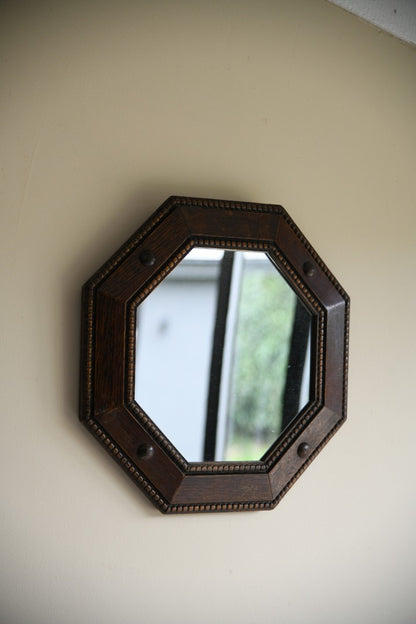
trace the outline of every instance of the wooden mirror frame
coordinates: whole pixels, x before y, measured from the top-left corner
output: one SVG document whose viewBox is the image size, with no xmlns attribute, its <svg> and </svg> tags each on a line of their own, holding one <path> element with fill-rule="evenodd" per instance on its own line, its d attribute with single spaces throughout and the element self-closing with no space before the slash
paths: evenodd
<svg viewBox="0 0 416 624">
<path fill-rule="evenodd" d="M 348 296 L 282 206 L 171 196 L 83 287 L 80 408 L 80 420 L 130 477 L 163 513 L 257 510 L 273 509 L 346 418 L 349 303 Z M 188 462 L 136 402 L 134 396 L 136 308 L 184 257 L 196 245 L 236 250 L 258 250 L 266 253 L 312 315 L 311 366 L 311 400 L 279 437 L 260 462 Z"/>
</svg>

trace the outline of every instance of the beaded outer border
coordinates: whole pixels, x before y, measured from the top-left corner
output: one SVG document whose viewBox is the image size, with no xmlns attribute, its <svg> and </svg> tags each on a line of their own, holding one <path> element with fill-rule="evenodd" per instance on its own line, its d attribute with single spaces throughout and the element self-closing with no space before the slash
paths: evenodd
<svg viewBox="0 0 416 624">
<path fill-rule="evenodd" d="M 84 286 L 82 313 L 83 337 L 81 348 L 81 386 L 80 417 L 86 426 L 121 467 L 142 489 L 147 496 L 165 513 L 179 513 L 232 511 L 268 509 L 274 508 L 346 419 L 347 395 L 347 381 L 349 358 L 349 328 L 350 300 L 348 295 L 306 238 L 282 206 L 278 205 L 172 196 L 132 235 L 94 275 Z M 95 290 L 166 216 L 178 205 L 193 205 L 208 208 L 219 208 L 281 214 L 307 251 L 345 301 L 344 354 L 343 396 L 341 417 L 323 440 L 274 499 L 270 501 L 174 505 L 169 504 L 147 479 L 137 466 L 117 445 L 92 415 L 94 349 L 93 348 L 95 312 Z M 319 409 L 317 405 L 310 408 L 307 412 L 265 462 L 237 464 L 237 471 L 247 472 L 248 466 L 253 473 L 252 466 L 258 471 L 267 471 L 280 457 Z M 149 430 L 154 427 L 153 435 L 167 441 L 166 450 L 170 443 L 164 435 L 134 401 L 130 401 L 127 406 L 144 424 L 149 423 Z M 131 324 L 131 316 L 135 311 L 137 304 L 129 306 L 129 318 L 127 344 L 127 357 L 131 359 L 131 354 L 135 347 L 135 320 Z M 149 293 L 169 273 L 194 245 L 193 241 L 214 239 L 194 239 L 182 249 L 183 253 L 178 255 L 174 264 L 165 267 L 166 273 L 159 272 L 160 280 L 150 288 Z M 183 469 L 188 466 L 190 472 L 218 472 L 208 464 L 202 464 L 199 470 L 185 460 L 172 444 L 172 449 L 178 456 L 177 460 Z M 318 350 L 319 379 L 322 386 L 322 355 L 321 340 L 323 340 L 324 326 L 322 311 L 319 312 L 318 341 L 320 346 Z M 292 280 L 296 274 L 276 246 L 272 246 L 274 252 L 284 267 L 290 267 L 293 272 Z M 126 395 L 130 395 L 134 380 L 131 373 L 132 367 L 127 366 L 128 373 Z M 221 472 L 234 471 L 230 464 L 224 464 Z M 299 284 L 305 285 L 298 277 Z M 256 250 L 261 243 L 256 242 Z"/>
</svg>

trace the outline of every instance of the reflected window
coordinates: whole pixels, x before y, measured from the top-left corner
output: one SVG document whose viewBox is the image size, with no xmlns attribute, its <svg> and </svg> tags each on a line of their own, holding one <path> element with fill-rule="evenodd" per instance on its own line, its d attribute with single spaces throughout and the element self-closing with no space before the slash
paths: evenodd
<svg viewBox="0 0 416 624">
<path fill-rule="evenodd" d="M 265 253 L 195 248 L 137 308 L 135 399 L 188 461 L 244 461 L 259 460 L 310 400 L 310 349 L 311 315 Z"/>
</svg>

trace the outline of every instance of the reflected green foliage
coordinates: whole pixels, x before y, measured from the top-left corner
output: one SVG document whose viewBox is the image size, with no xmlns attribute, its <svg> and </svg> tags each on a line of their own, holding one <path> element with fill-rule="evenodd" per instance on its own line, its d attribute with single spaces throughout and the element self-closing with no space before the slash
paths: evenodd
<svg viewBox="0 0 416 624">
<path fill-rule="evenodd" d="M 296 295 L 270 263 L 270 270 L 260 270 L 255 267 L 245 269 L 241 285 L 240 300 L 240 309 L 235 338 L 235 357 L 231 393 L 231 401 L 226 454 L 227 460 L 248 460 L 259 459 L 281 433 L 282 404 L 296 300 Z"/>
</svg>

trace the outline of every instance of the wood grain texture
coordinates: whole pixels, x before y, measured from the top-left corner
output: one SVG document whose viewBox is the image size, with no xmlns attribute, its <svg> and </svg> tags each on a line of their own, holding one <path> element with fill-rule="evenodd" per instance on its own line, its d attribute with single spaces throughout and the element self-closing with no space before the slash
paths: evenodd
<svg viewBox="0 0 416 624">
<path fill-rule="evenodd" d="M 343 422 L 346 416 L 349 315 L 349 300 L 344 290 L 283 208 L 277 205 L 182 197 L 170 197 L 91 278 L 83 287 L 80 402 L 80 419 L 129 476 L 163 513 L 176 513 L 271 509 L 275 506 Z M 259 462 L 188 462 L 134 399 L 136 308 L 195 246 L 264 251 L 312 314 L 312 399 Z M 143 252 L 151 252 L 155 261 L 150 265 L 143 262 Z M 137 450 L 152 447 L 152 452 L 144 455 Z M 305 454 L 296 452 L 300 444 L 309 451 Z"/>
</svg>

